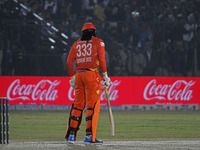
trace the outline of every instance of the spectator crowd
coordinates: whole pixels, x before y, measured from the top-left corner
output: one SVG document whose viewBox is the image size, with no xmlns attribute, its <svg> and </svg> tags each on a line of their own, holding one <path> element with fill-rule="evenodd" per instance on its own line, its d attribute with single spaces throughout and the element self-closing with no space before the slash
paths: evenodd
<svg viewBox="0 0 200 150">
<path fill-rule="evenodd" d="M 28 9 L 20 8 L 16 9 L 16 1 L 10 0 L 3 0 L 0 4 L 0 37 L 1 41 L 0 46 L 0 51 L 1 75 L 67 75 L 65 63 L 71 44 L 76 40 L 81 37 L 81 28 L 84 22 L 93 22 L 97 28 L 97 36 L 104 40 L 106 47 L 106 56 L 108 68 L 110 76 L 128 76 L 132 75 L 139 76 L 200 76 L 200 0 L 18 0 L 17 2 L 22 4 Z M 48 42 L 49 33 L 54 39 L 58 38 L 50 26 L 55 26 L 59 31 L 70 37 L 66 41 L 66 45 L 59 44 L 54 46 Z M 40 22 L 41 28 L 38 28 L 38 22 L 34 22 L 35 19 L 33 13 L 34 13 L 50 24 L 48 25 Z M 37 69 L 33 70 L 34 66 Z"/>
</svg>

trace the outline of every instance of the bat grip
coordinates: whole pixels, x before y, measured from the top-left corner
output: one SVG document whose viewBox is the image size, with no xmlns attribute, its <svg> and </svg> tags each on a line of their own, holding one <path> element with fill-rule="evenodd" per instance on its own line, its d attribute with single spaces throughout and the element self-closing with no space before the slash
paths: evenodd
<svg viewBox="0 0 200 150">
<path fill-rule="evenodd" d="M 107 89 L 105 87 L 106 99 L 109 100 L 109 97 Z"/>
</svg>

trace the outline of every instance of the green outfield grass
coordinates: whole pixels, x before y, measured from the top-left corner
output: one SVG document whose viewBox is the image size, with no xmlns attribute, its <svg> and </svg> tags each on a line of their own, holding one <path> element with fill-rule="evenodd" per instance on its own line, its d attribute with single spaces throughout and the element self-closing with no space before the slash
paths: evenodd
<svg viewBox="0 0 200 150">
<path fill-rule="evenodd" d="M 110 134 L 110 128 L 108 112 L 107 110 L 102 110 L 100 115 L 98 127 L 97 136 L 100 139 L 119 140 L 143 139 L 166 138 L 200 138 L 200 111 L 113 111 L 115 122 L 115 135 L 113 138 Z M 64 140 L 64 137 L 67 125 L 69 111 L 10 111 L 10 141 L 43 141 Z M 78 140 L 83 140 L 85 133 L 85 127 L 86 123 L 84 118 L 78 134 Z"/>
</svg>

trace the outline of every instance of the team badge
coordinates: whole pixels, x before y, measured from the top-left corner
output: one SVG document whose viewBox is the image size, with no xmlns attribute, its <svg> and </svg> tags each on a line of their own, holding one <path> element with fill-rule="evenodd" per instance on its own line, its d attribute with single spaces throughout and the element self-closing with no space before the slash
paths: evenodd
<svg viewBox="0 0 200 150">
<path fill-rule="evenodd" d="M 104 42 L 100 42 L 101 46 L 105 47 L 105 46 Z"/>
</svg>

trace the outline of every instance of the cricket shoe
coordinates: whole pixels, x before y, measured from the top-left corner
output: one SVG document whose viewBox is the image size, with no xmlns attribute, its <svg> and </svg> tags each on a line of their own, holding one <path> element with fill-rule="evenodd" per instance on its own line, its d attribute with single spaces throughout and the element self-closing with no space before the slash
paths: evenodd
<svg viewBox="0 0 200 150">
<path fill-rule="evenodd" d="M 68 139 L 67 140 L 68 143 L 70 144 L 74 144 L 75 140 L 75 136 L 73 135 L 69 135 Z"/>
<path fill-rule="evenodd" d="M 99 144 L 97 145 L 103 144 L 103 141 L 100 141 L 96 139 L 95 140 L 93 143 L 92 139 L 92 135 L 88 135 L 90 136 L 86 136 L 84 140 L 85 143 L 90 144 Z"/>
</svg>

